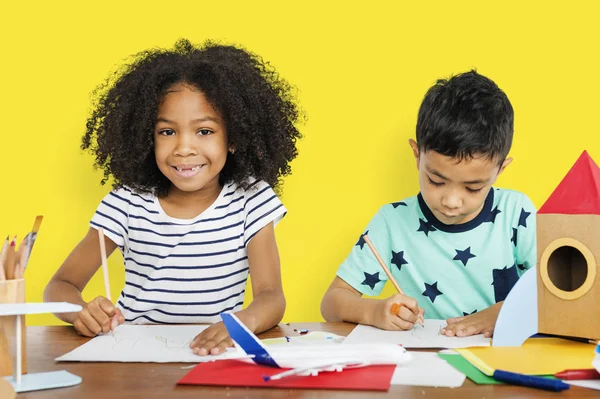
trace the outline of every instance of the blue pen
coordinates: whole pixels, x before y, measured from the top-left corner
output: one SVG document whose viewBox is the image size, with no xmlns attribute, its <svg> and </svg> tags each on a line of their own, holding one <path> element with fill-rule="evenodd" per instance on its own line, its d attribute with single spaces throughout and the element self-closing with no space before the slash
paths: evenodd
<svg viewBox="0 0 600 399">
<path fill-rule="evenodd" d="M 514 373 L 500 370 L 495 370 L 492 377 L 495 379 L 509 384 L 518 385 L 535 388 L 558 392 L 567 389 L 569 389 L 570 385 L 565 383 L 560 380 L 535 376 Z"/>
</svg>

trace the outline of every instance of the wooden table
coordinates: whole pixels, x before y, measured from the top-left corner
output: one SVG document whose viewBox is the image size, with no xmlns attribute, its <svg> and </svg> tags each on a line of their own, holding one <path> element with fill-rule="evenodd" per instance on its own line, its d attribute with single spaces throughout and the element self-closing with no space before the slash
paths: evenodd
<svg viewBox="0 0 600 399">
<path fill-rule="evenodd" d="M 575 398 L 600 397 L 600 391 L 572 387 L 568 390 L 558 393 L 528 388 L 502 385 L 476 385 L 467 379 L 462 387 L 457 389 L 402 386 L 392 386 L 388 392 L 278 389 L 207 387 L 199 386 L 177 386 L 176 382 L 190 371 L 181 367 L 189 364 L 172 363 L 80 363 L 66 362 L 56 363 L 53 359 L 72 350 L 89 339 L 77 335 L 71 327 L 63 326 L 51 327 L 27 327 L 28 367 L 30 372 L 50 371 L 63 369 L 82 377 L 83 381 L 79 386 L 18 394 L 18 399 L 64 398 L 111 399 L 135 397 L 143 399 L 162 398 L 287 398 L 382 398 L 386 397 L 403 398 L 423 398 L 442 397 L 446 399 L 459 398 L 493 398 L 508 397 L 531 398 L 550 397 L 554 398 L 563 397 Z M 293 330 L 302 328 L 332 332 L 341 335 L 347 335 L 355 325 L 346 323 L 293 323 L 289 325 L 283 324 L 261 335 L 260 338 L 268 338 L 297 335 Z"/>
</svg>

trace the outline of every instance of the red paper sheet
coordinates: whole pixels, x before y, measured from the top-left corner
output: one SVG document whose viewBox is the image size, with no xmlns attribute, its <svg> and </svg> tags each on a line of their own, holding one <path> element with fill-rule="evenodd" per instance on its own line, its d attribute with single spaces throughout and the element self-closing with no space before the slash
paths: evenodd
<svg viewBox="0 0 600 399">
<path fill-rule="evenodd" d="M 200 363 L 178 382 L 178 384 L 189 385 L 202 385 L 238 387 L 256 387 L 320 389 L 365 390 L 387 391 L 390 386 L 392 375 L 395 369 L 395 365 L 369 366 L 344 370 L 340 372 L 321 372 L 316 376 L 294 376 L 267 382 L 263 381 L 263 375 L 271 376 L 287 370 L 268 367 L 235 360 L 221 360 L 216 362 Z"/>
</svg>

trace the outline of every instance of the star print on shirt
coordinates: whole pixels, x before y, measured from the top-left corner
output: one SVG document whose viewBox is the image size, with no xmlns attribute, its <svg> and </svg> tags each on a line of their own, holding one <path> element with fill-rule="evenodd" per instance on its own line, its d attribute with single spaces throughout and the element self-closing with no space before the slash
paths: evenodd
<svg viewBox="0 0 600 399">
<path fill-rule="evenodd" d="M 436 231 L 436 228 L 430 223 L 423 219 L 419 218 L 420 227 L 419 228 L 417 231 L 417 232 L 421 231 L 425 233 L 426 236 L 428 236 L 428 233 L 432 231 Z"/>
<path fill-rule="evenodd" d="M 405 206 L 405 207 L 408 205 L 404 202 L 395 202 L 391 204 L 394 208 L 394 209 L 398 207 L 399 206 Z"/>
<path fill-rule="evenodd" d="M 517 230 L 516 228 L 512 228 L 513 232 L 511 240 L 516 248 L 517 245 Z"/>
<path fill-rule="evenodd" d="M 358 241 L 355 245 L 356 246 L 360 246 L 361 251 L 366 243 L 364 239 L 364 236 L 368 234 L 368 231 L 364 231 L 366 232 L 362 234 L 361 235 Z"/>
<path fill-rule="evenodd" d="M 443 294 L 437 287 L 438 282 L 437 281 L 432 284 L 424 283 L 425 285 L 425 291 L 421 294 L 424 296 L 428 296 L 432 303 L 435 301 L 436 297 Z"/>
<path fill-rule="evenodd" d="M 392 250 L 392 256 L 391 263 L 396 265 L 398 268 L 398 270 L 401 270 L 402 265 L 407 264 L 409 263 L 404 259 L 404 251 L 402 251 L 396 252 Z"/>
<path fill-rule="evenodd" d="M 526 228 L 527 228 L 527 219 L 531 213 L 532 212 L 526 212 L 523 207 L 519 218 L 518 226 L 522 226 Z"/>
<path fill-rule="evenodd" d="M 375 274 L 370 274 L 366 272 L 363 272 L 365 276 L 365 280 L 360 284 L 364 285 L 368 285 L 371 289 L 374 289 L 376 284 L 380 282 L 381 281 L 379 277 L 379 272 L 373 273 Z"/>
<path fill-rule="evenodd" d="M 519 278 L 517 271 L 517 267 L 514 263 L 511 267 L 506 266 L 502 269 L 492 269 L 492 276 L 493 280 L 492 284 L 494 287 L 495 302 L 499 302 L 505 300 L 508 294 Z"/>
<path fill-rule="evenodd" d="M 491 209 L 490 213 L 485 216 L 487 218 L 483 220 L 484 224 L 485 222 L 489 222 L 494 223 L 497 215 L 502 212 L 499 210 L 497 206 L 492 210 Z"/>
<path fill-rule="evenodd" d="M 476 257 L 476 255 L 472 254 L 470 251 L 470 247 L 469 247 L 464 250 L 455 249 L 456 253 L 457 253 L 453 260 L 458 260 L 462 262 L 464 266 L 466 266 L 469 259 Z"/>
<path fill-rule="evenodd" d="M 463 311 L 463 316 L 466 316 L 471 315 L 477 312 L 477 309 L 474 310 L 474 311 L 470 313 L 466 312 Z"/>
</svg>

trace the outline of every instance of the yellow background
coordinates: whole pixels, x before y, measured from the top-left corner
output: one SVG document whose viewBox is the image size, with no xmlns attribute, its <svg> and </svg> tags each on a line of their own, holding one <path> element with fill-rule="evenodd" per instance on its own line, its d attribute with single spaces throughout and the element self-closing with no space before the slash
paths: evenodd
<svg viewBox="0 0 600 399">
<path fill-rule="evenodd" d="M 524 191 L 539 208 L 585 148 L 600 162 L 599 138 L 600 86 L 598 57 L 600 2 L 584 2 L 446 2 L 334 2 L 307 0 L 300 2 L 112 1 L 88 2 L 3 2 L 0 8 L 0 162 L 3 184 L 0 208 L 0 233 L 24 236 L 38 213 L 45 216 L 26 274 L 28 301 L 41 301 L 44 286 L 88 228 L 88 222 L 99 202 L 111 186 L 100 186 L 101 173 L 92 169 L 92 158 L 78 149 L 89 108 L 89 93 L 128 55 L 152 46 L 170 47 L 178 37 L 186 37 L 197 43 L 211 37 L 244 46 L 268 59 L 299 91 L 299 98 L 309 119 L 301 128 L 305 137 L 299 144 L 300 155 L 293 163 L 293 174 L 286 179 L 282 199 L 289 212 L 276 230 L 281 255 L 284 286 L 288 304 L 284 321 L 321 321 L 319 303 L 334 274 L 379 205 L 418 193 L 417 175 L 407 140 L 413 136 L 418 106 L 426 90 L 439 78 L 474 68 L 493 79 L 507 93 L 515 109 L 515 138 L 511 154 L 515 159 L 496 185 Z M 117 253 L 109 259 L 112 295 L 116 299 L 125 281 L 121 255 Z M 103 293 L 101 273 L 97 273 L 83 294 L 88 300 Z M 28 324 L 59 323 L 52 315 L 28 317 Z M 389 285 L 383 295 L 393 293 Z"/>
</svg>

